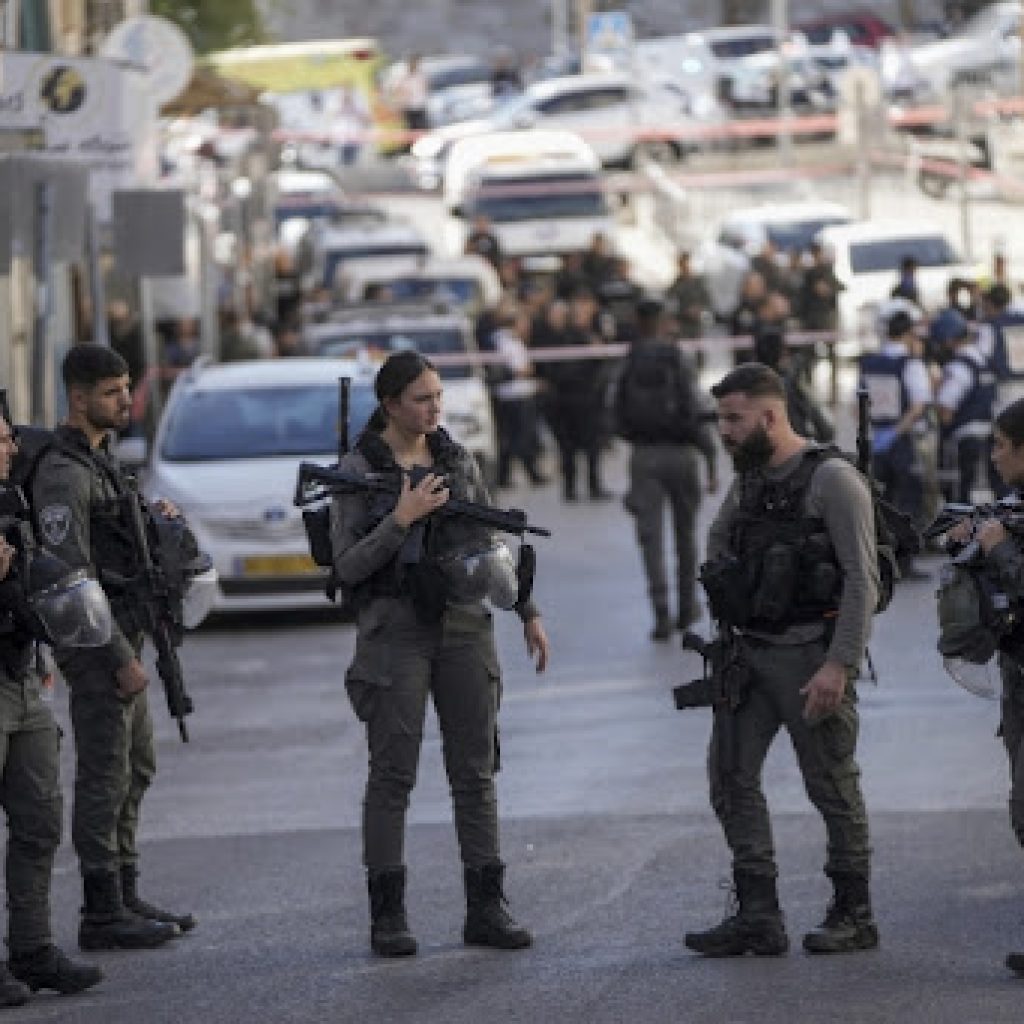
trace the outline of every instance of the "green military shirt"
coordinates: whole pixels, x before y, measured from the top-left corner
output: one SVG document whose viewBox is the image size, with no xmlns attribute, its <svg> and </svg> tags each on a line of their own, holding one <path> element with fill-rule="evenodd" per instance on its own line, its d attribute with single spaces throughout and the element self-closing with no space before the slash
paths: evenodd
<svg viewBox="0 0 1024 1024">
<path fill-rule="evenodd" d="M 39 529 L 41 543 L 73 568 L 85 568 L 91 577 L 100 578 L 99 567 L 96 563 L 96 539 L 92 535 L 92 511 L 96 505 L 116 499 L 120 496 L 110 474 L 120 474 L 121 470 L 111 450 L 109 435 L 94 452 L 85 435 L 76 428 L 61 426 L 54 431 L 61 445 L 49 448 L 42 456 L 31 481 L 31 503 Z M 102 648 L 82 649 L 57 649 L 55 654 L 62 669 L 93 669 L 101 665 L 114 672 L 134 659 L 137 653 L 125 633 L 124 623 L 119 623 L 116 618 L 110 642 Z M 109 473 L 101 464 L 102 459 L 109 467 Z"/>
</svg>

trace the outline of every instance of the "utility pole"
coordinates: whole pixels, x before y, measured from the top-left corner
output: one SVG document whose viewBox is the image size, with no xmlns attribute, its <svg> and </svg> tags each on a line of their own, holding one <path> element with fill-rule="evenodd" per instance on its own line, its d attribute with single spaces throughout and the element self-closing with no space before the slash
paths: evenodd
<svg viewBox="0 0 1024 1024">
<path fill-rule="evenodd" d="M 590 16 L 593 12 L 594 4 L 593 0 L 576 0 L 576 28 L 581 67 L 581 71 L 586 70 L 585 66 L 587 43 L 587 32 Z"/>
<path fill-rule="evenodd" d="M 776 34 L 776 42 L 777 70 L 775 82 L 777 92 L 776 97 L 776 114 L 779 121 L 778 143 L 779 161 L 782 166 L 789 166 L 792 162 L 792 140 L 789 128 L 782 125 L 791 117 L 790 88 L 790 79 L 788 59 L 789 11 L 789 0 L 771 0 L 771 11 L 772 25 Z"/>
</svg>

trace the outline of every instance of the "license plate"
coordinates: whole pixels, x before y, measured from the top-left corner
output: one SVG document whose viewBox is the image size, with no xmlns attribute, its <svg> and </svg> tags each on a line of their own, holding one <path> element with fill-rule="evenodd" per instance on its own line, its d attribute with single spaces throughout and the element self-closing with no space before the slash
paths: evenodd
<svg viewBox="0 0 1024 1024">
<path fill-rule="evenodd" d="M 288 555 L 252 556 L 241 559 L 241 566 L 242 574 L 246 576 L 299 576 L 312 575 L 318 572 L 317 567 L 309 555 L 296 554 Z"/>
</svg>

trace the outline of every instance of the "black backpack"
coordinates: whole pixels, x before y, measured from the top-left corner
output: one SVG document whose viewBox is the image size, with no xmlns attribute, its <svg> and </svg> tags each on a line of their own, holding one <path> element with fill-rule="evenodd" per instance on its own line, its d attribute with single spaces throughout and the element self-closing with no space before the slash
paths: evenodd
<svg viewBox="0 0 1024 1024">
<path fill-rule="evenodd" d="M 696 410 L 688 407 L 679 352 L 670 344 L 642 344 L 633 347 L 626 359 L 620 380 L 617 406 L 620 432 L 627 440 L 653 441 L 690 441 L 695 434 Z"/>
</svg>

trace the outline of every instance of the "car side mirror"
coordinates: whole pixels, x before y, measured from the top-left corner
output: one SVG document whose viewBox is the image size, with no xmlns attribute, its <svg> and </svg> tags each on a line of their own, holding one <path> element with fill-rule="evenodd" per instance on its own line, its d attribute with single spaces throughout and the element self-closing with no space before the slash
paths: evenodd
<svg viewBox="0 0 1024 1024">
<path fill-rule="evenodd" d="M 116 446 L 116 453 L 118 461 L 124 466 L 132 468 L 139 468 L 144 466 L 148 463 L 149 453 L 149 446 L 147 440 L 143 437 L 126 437 L 120 439 Z"/>
</svg>

